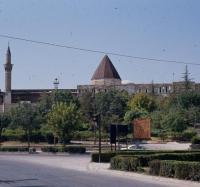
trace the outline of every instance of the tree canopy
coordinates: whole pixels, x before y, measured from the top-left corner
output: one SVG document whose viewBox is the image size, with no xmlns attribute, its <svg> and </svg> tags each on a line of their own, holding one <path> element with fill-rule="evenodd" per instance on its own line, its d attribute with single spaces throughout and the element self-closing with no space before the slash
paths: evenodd
<svg viewBox="0 0 200 187">
<path fill-rule="evenodd" d="M 79 126 L 81 117 L 80 113 L 77 108 L 77 107 L 74 103 L 70 103 L 68 104 L 63 102 L 59 102 L 54 105 L 50 111 L 47 116 L 47 123 L 51 131 L 54 135 L 56 137 L 60 139 L 64 146 L 67 142 L 69 142 L 75 130 L 77 130 Z"/>
<path fill-rule="evenodd" d="M 156 103 L 154 99 L 154 98 L 149 95 L 143 93 L 139 93 L 135 95 L 134 95 L 130 101 L 129 102 L 129 106 L 131 110 L 139 109 L 140 110 L 146 110 L 147 112 L 151 112 L 156 109 Z"/>
<path fill-rule="evenodd" d="M 29 103 L 24 103 L 20 104 L 16 107 L 12 108 L 11 113 L 11 126 L 12 128 L 21 127 L 25 132 L 27 137 L 28 143 L 28 147 L 30 147 L 30 137 L 33 130 L 40 128 L 40 115 L 38 115 L 38 112 L 36 106 L 32 105 Z"/>
<path fill-rule="evenodd" d="M 3 130 L 8 127 L 11 121 L 10 115 L 7 113 L 0 113 L 0 144 L 1 142 L 1 138 Z"/>
</svg>

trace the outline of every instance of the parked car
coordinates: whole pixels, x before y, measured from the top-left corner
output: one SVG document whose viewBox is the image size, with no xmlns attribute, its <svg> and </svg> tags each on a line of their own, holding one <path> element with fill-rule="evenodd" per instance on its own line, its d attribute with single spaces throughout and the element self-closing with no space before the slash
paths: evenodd
<svg viewBox="0 0 200 187">
<path fill-rule="evenodd" d="M 145 148 L 139 145 L 137 145 L 133 144 L 135 145 L 130 145 L 127 147 L 120 148 L 120 150 L 137 150 L 140 149 L 138 150 L 144 149 L 145 149 Z"/>
</svg>

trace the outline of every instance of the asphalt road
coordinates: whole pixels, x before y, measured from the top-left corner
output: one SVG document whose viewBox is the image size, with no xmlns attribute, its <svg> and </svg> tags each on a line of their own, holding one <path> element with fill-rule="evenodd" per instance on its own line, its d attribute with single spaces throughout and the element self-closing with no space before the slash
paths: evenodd
<svg viewBox="0 0 200 187">
<path fill-rule="evenodd" d="M 77 156 L 69 156 L 69 158 L 64 156 L 54 156 L 48 155 L 44 156 L 30 155 L 0 155 L 0 187 L 148 187 L 158 187 L 175 186 L 168 183 L 160 183 L 153 178 L 149 181 L 138 179 L 135 177 L 120 177 L 120 175 L 114 175 L 107 172 L 96 172 L 93 170 L 83 169 L 85 166 L 81 169 L 80 165 L 84 162 L 85 164 L 89 157 L 85 157 Z M 71 167 L 72 164 L 75 167 Z"/>
</svg>

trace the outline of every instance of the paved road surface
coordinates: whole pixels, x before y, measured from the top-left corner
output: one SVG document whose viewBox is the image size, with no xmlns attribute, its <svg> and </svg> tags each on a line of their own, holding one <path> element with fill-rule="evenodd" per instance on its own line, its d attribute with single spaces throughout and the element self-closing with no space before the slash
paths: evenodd
<svg viewBox="0 0 200 187">
<path fill-rule="evenodd" d="M 189 182 L 182 184 L 178 182 L 169 181 L 173 179 L 168 179 L 163 181 L 149 176 L 148 180 L 145 179 L 145 176 L 136 174 L 137 175 L 130 175 L 126 172 L 108 171 L 104 170 L 104 168 L 98 167 L 89 163 L 89 156 L 74 156 L 70 155 L 66 156 L 39 155 L 20 155 L 0 154 L 0 187 L 153 187 L 188 186 L 192 187 L 191 183 L 195 186 L 198 186 L 200 184 L 194 184 Z"/>
<path fill-rule="evenodd" d="M 140 145 L 146 149 L 155 150 L 186 150 L 190 149 L 190 145 L 192 144 L 188 143 L 183 143 L 171 142 L 167 142 L 169 143 L 161 144 L 154 144 L 150 143 L 146 144 L 142 144 Z"/>
</svg>

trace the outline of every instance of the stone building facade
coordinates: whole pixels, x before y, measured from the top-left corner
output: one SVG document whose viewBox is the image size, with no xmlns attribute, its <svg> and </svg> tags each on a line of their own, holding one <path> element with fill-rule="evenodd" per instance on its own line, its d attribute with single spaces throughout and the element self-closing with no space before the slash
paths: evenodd
<svg viewBox="0 0 200 187">
<path fill-rule="evenodd" d="M 11 62 L 11 51 L 9 45 L 7 50 L 6 57 L 6 58 L 4 66 L 5 70 L 5 86 L 4 91 L 0 91 L 0 112 L 4 112 L 8 110 L 12 107 L 18 105 L 16 104 L 24 102 L 33 103 L 37 103 L 40 99 L 42 96 L 50 94 L 55 89 L 12 89 L 12 69 L 13 65 Z M 60 90 L 68 92 L 70 92 L 75 95 L 77 95 L 77 89 L 60 89 Z"/>
<path fill-rule="evenodd" d="M 184 92 L 184 82 L 162 83 L 135 84 L 135 83 L 122 84 L 121 78 L 119 74 L 115 68 L 113 64 L 107 55 L 105 55 L 94 73 L 91 79 L 91 84 L 87 85 L 78 85 L 76 89 L 58 89 L 63 91 L 70 92 L 75 95 L 81 95 L 82 93 L 89 92 L 97 93 L 100 92 L 106 92 L 107 90 L 114 89 L 122 91 L 125 90 L 130 94 L 141 93 L 153 94 L 158 95 L 167 96 L 172 93 L 179 93 Z M 55 89 L 12 89 L 12 71 L 13 65 L 11 61 L 11 51 L 8 45 L 4 67 L 5 71 L 5 86 L 4 91 L 0 91 L 0 112 L 3 112 L 7 110 L 11 107 L 16 105 L 21 102 L 25 102 L 34 103 L 38 102 L 42 96 L 46 94 L 50 94 Z M 200 83 L 191 82 L 191 91 L 195 91 L 200 93 Z"/>
<path fill-rule="evenodd" d="M 176 93 L 180 93 L 185 92 L 185 86 L 183 80 L 182 82 L 164 83 L 155 83 L 139 84 L 131 83 L 123 84 L 121 83 L 121 79 L 118 72 L 117 71 L 111 61 L 107 55 L 105 55 L 96 70 L 93 76 L 92 75 L 91 84 L 89 85 L 78 85 L 77 88 L 77 93 L 79 94 L 87 92 L 105 92 L 110 89 L 114 89 L 122 91 L 123 90 L 127 91 L 129 94 L 144 93 L 157 95 L 168 96 L 169 94 Z M 200 93 L 200 83 L 190 82 L 191 87 L 191 91 L 195 91 Z"/>
</svg>

